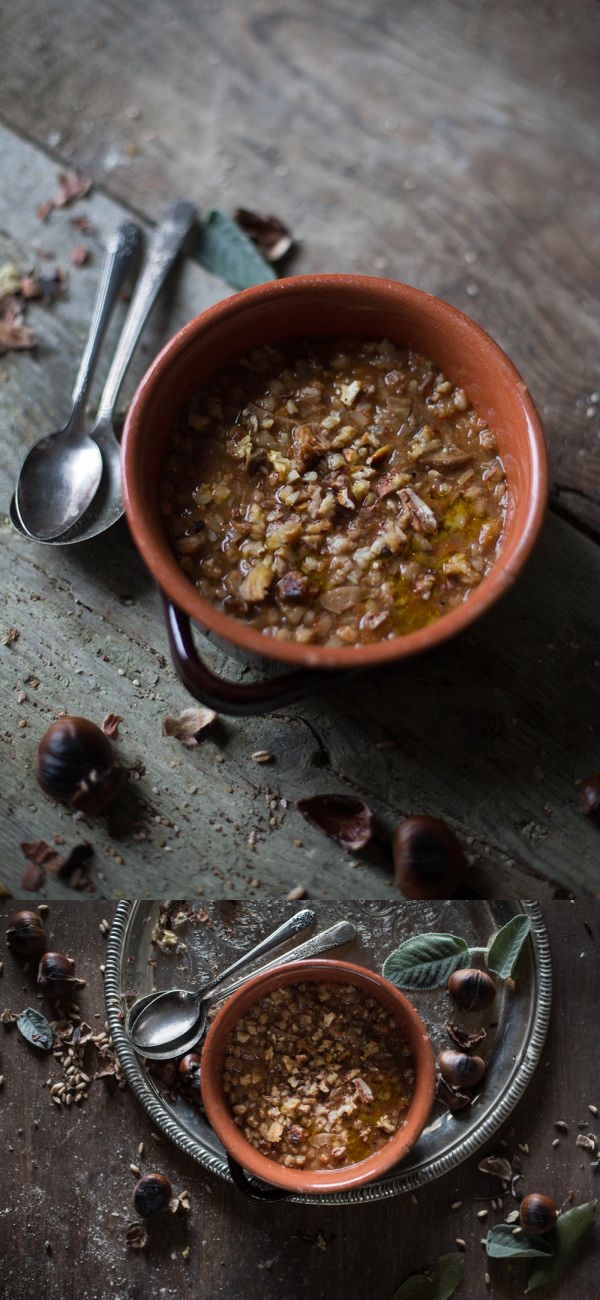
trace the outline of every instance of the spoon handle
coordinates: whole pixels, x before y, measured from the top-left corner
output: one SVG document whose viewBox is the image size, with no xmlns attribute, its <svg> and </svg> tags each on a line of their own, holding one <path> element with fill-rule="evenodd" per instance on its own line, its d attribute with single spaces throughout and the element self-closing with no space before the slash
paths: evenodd
<svg viewBox="0 0 600 1300">
<path fill-rule="evenodd" d="M 138 255 L 141 242 L 141 228 L 136 224 L 129 221 L 121 224 L 108 240 L 88 337 L 75 382 L 72 398 L 73 405 L 67 426 L 69 433 L 78 430 L 82 423 L 90 385 L 109 321 L 126 277 Z"/>
<path fill-rule="evenodd" d="M 216 995 L 210 998 L 211 1004 L 223 1001 L 256 974 L 260 974 L 286 965 L 293 961 L 309 959 L 316 957 L 331 949 L 352 941 L 356 936 L 356 928 L 351 922 L 341 921 L 319 933 L 282 956 L 271 961 L 260 967 L 258 971 L 254 971 L 242 977 L 224 989 L 220 989 Z"/>
<path fill-rule="evenodd" d="M 288 939 L 303 931 L 315 922 L 315 913 L 310 909 L 302 909 L 287 920 L 248 952 L 238 958 L 210 981 L 202 986 L 202 999 L 230 975 L 247 965 L 263 954 L 278 946 Z"/>
<path fill-rule="evenodd" d="M 183 248 L 197 220 L 197 210 L 191 202 L 179 201 L 168 210 L 153 236 L 130 306 L 100 400 L 97 417 L 98 423 L 112 416 L 116 400 L 141 334 L 152 309 L 169 273 Z"/>
</svg>

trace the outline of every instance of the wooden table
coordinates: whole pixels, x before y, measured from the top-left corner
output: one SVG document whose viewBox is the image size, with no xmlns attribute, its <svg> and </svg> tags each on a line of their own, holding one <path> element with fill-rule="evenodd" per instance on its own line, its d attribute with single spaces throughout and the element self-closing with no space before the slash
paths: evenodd
<svg viewBox="0 0 600 1300">
<path fill-rule="evenodd" d="M 515 591 L 473 632 L 431 659 L 332 691 L 259 721 L 223 723 L 194 754 L 161 737 L 161 718 L 189 703 L 169 665 L 157 596 L 122 524 L 101 542 L 64 550 L 28 544 L 3 524 L 1 628 L 16 627 L 20 639 L 0 647 L 3 879 L 19 891 L 22 841 L 85 836 L 95 847 L 93 874 L 100 894 L 284 892 L 298 884 L 314 895 L 389 896 L 392 882 L 382 855 L 352 859 L 302 822 L 292 805 L 298 796 L 330 790 L 362 793 L 388 831 L 405 811 L 442 815 L 465 840 L 475 864 L 469 887 L 483 895 L 594 893 L 600 880 L 598 831 L 576 811 L 576 782 L 598 769 L 597 715 L 600 690 L 600 445 L 597 323 L 593 309 L 599 13 L 593 0 L 529 7 L 472 0 L 434 0 L 427 5 L 299 0 L 293 7 L 229 0 L 217 5 L 155 0 L 133 7 L 118 0 L 81 0 L 77 7 L 23 0 L 2 9 L 0 259 L 51 272 L 82 241 L 93 250 L 90 265 L 70 271 L 69 296 L 50 309 L 32 305 L 28 315 L 40 338 L 35 354 L 9 353 L 0 360 L 1 492 L 6 510 L 24 447 L 63 418 L 91 305 L 102 240 L 125 212 L 152 222 L 175 196 L 190 195 L 203 207 L 244 205 L 279 212 L 303 242 L 291 270 L 347 270 L 390 275 L 432 290 L 471 314 L 503 344 L 525 376 L 543 416 L 553 461 L 552 509 L 536 556 Z M 125 716 L 119 753 L 135 771 L 113 832 L 103 822 L 80 826 L 40 796 L 31 773 L 37 740 L 60 709 L 101 719 L 110 710 Z M 174 328 L 227 290 L 191 262 L 147 339 L 131 382 Z M 40 224 L 36 208 L 56 190 L 56 172 L 64 161 L 74 162 L 95 180 L 92 197 Z M 88 214 L 98 233 L 84 238 L 68 223 L 71 214 Z M 259 747 L 275 754 L 266 770 L 249 759 Z M 241 671 L 212 652 L 209 660 L 232 674 Z M 48 895 L 69 893 L 63 882 L 50 881 Z"/>
<path fill-rule="evenodd" d="M 87 1102 L 66 1112 L 52 1105 L 45 1080 L 56 1071 L 21 1041 L 17 1030 L 0 1028 L 0 1071 L 6 1080 L 1 1090 L 0 1277 L 13 1300 L 42 1294 L 46 1300 L 153 1300 L 190 1294 L 232 1300 L 388 1300 L 409 1273 L 432 1265 L 440 1254 L 454 1249 L 457 1236 L 466 1242 L 466 1280 L 456 1299 L 480 1300 L 489 1293 L 484 1284 L 485 1260 L 479 1241 L 487 1226 L 503 1219 L 513 1203 L 507 1197 L 504 1213 L 491 1210 L 484 1225 L 476 1216 L 497 1189 L 477 1168 L 481 1153 L 420 1191 L 415 1204 L 409 1194 L 384 1203 L 334 1208 L 249 1203 L 221 1179 L 202 1171 L 165 1139 L 158 1145 L 151 1137 L 152 1125 L 132 1093 L 93 1083 Z M 543 1060 L 525 1096 L 488 1151 L 500 1151 L 498 1140 L 507 1139 L 509 1155 L 527 1144 L 530 1154 L 522 1154 L 526 1191 L 543 1190 L 559 1204 L 572 1188 L 576 1204 L 596 1196 L 600 1185 L 588 1152 L 575 1146 L 579 1120 L 590 1122 L 586 1132 L 598 1130 L 587 1106 L 600 1103 L 597 1063 L 597 993 L 600 976 L 600 912 L 585 905 L 562 903 L 544 909 L 553 955 L 556 988 L 552 1024 Z M 78 998 L 84 1019 L 97 1027 L 104 1019 L 101 972 L 105 941 L 99 930 L 100 919 L 110 917 L 115 904 L 90 902 L 82 906 L 52 902 L 46 924 L 50 941 L 76 959 L 76 969 L 88 982 Z M 188 1189 L 192 1208 L 186 1221 L 169 1216 L 154 1225 L 147 1250 L 127 1251 L 123 1234 L 131 1219 L 132 1163 L 145 1172 L 166 1171 L 176 1192 Z M 597 1229 L 595 1243 L 585 1246 L 577 1270 L 547 1295 L 554 1300 L 597 1300 Z M 36 1000 L 32 969 L 25 974 L 2 940 L 4 973 L 0 980 L 0 1006 L 19 1011 Z M 493 1266 L 491 1295 L 508 1300 L 524 1290 L 516 1273 Z M 566 1120 L 570 1132 L 554 1150 L 555 1120 Z M 0 905 L 0 934 L 12 909 L 8 903 Z M 189 1263 L 180 1253 L 190 1246 Z"/>
</svg>

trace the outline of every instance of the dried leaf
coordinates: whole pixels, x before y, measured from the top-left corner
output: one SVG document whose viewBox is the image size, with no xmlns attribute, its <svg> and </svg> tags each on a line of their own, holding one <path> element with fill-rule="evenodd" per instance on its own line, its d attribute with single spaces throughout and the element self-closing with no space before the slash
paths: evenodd
<svg viewBox="0 0 600 1300">
<path fill-rule="evenodd" d="M 144 1224 L 140 1222 L 133 1222 L 126 1229 L 125 1239 L 127 1247 L 134 1249 L 141 1249 L 146 1246 L 148 1239 L 148 1233 Z"/>
<path fill-rule="evenodd" d="M 91 179 L 79 174 L 74 169 L 58 172 L 59 188 L 52 201 L 55 207 L 62 208 L 87 195 L 91 189 L 92 183 Z"/>
<path fill-rule="evenodd" d="M 90 249 L 83 245 L 78 245 L 72 249 L 69 259 L 72 265 L 79 267 L 83 266 L 89 261 L 91 254 Z"/>
<path fill-rule="evenodd" d="M 289 230 L 280 219 L 273 215 L 262 216 L 244 208 L 238 208 L 234 214 L 235 220 L 245 233 L 258 248 L 262 255 L 270 262 L 275 263 L 285 257 L 293 246 L 294 240 Z"/>
<path fill-rule="evenodd" d="M 30 892 L 36 892 L 40 890 L 45 883 L 46 873 L 42 866 L 34 862 L 28 862 L 21 875 L 20 884 L 21 888 Z"/>
<path fill-rule="evenodd" d="M 36 886 L 22 886 L 26 888 L 39 888 L 47 873 L 57 878 L 64 879 L 75 888 L 74 879 L 75 875 L 93 852 L 92 844 L 86 842 L 76 845 L 69 851 L 66 857 L 57 852 L 56 848 L 43 841 L 38 842 L 22 842 L 21 847 L 30 865 L 34 865 L 42 873 L 40 883 Z M 35 878 L 33 871 L 30 878 Z M 28 872 L 26 867 L 24 875 Z"/>
<path fill-rule="evenodd" d="M 311 797 L 299 800 L 296 806 L 306 820 L 320 829 L 347 849 L 353 851 L 360 850 L 368 844 L 372 836 L 373 824 L 373 815 L 368 805 L 358 798 L 350 796 L 332 794 Z"/>
<path fill-rule="evenodd" d="M 475 1032 L 470 1033 L 453 1024 L 447 1022 L 445 1026 L 447 1032 L 450 1038 L 460 1050 L 468 1052 L 472 1050 L 482 1042 L 487 1036 L 486 1032 L 483 1028 Z"/>
<path fill-rule="evenodd" d="M 10 350 L 29 350 L 35 347 L 36 343 L 35 332 L 24 324 L 21 305 L 15 297 L 4 297 L 0 304 L 0 355 Z"/>
<path fill-rule="evenodd" d="M 205 706 L 200 706 L 183 710 L 179 717 L 167 716 L 163 721 L 163 735 L 172 736 L 178 740 L 184 745 L 191 748 L 199 744 L 204 732 L 213 724 L 217 716 L 215 711 Z"/>
<path fill-rule="evenodd" d="M 0 266 L 0 301 L 6 297 L 11 297 L 20 292 L 21 288 L 21 278 L 15 266 L 11 263 L 5 263 Z"/>
<path fill-rule="evenodd" d="M 432 932 L 425 932 L 406 941 L 385 960 L 382 973 L 396 987 L 410 989 L 444 987 L 453 971 L 469 966 L 470 950 L 464 939 L 456 935 Z"/>
<path fill-rule="evenodd" d="M 105 735 L 111 738 L 118 738 L 118 732 L 119 724 L 123 721 L 123 717 L 114 713 L 108 713 L 105 717 L 102 723 L 101 728 Z"/>
<path fill-rule="evenodd" d="M 511 1182 L 513 1175 L 512 1167 L 508 1160 L 500 1157 L 491 1156 L 482 1160 L 478 1166 L 479 1170 L 507 1182 Z"/>
<path fill-rule="evenodd" d="M 26 1040 L 34 1046 L 46 1051 L 51 1051 L 53 1046 L 53 1032 L 48 1020 L 36 1009 L 27 1007 L 18 1017 L 16 1022 L 18 1030 Z"/>
</svg>

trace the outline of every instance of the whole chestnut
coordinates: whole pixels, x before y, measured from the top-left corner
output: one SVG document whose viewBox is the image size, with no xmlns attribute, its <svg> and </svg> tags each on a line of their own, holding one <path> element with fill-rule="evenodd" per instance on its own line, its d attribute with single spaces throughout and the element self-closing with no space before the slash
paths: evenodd
<svg viewBox="0 0 600 1300">
<path fill-rule="evenodd" d="M 486 1065 L 482 1058 L 451 1049 L 447 1049 L 441 1052 L 438 1057 L 438 1064 L 442 1077 L 455 1088 L 471 1088 L 481 1081 L 486 1071 Z"/>
<path fill-rule="evenodd" d="M 113 747 L 110 740 L 99 727 L 85 718 L 62 716 L 50 727 L 39 743 L 36 762 L 36 774 L 38 782 L 46 794 L 83 812 L 93 814 L 101 812 L 116 795 L 124 780 L 124 770 L 114 763 Z"/>
<path fill-rule="evenodd" d="M 36 956 L 43 951 L 45 944 L 45 935 L 42 921 L 38 913 L 34 911 L 24 910 L 15 914 L 10 920 L 6 932 L 8 944 L 15 953 L 22 957 Z"/>
<path fill-rule="evenodd" d="M 178 1066 L 178 1083 L 183 1094 L 196 1104 L 201 1104 L 201 1089 L 200 1085 L 201 1073 L 201 1058 L 199 1054 L 190 1051 L 181 1059 Z"/>
<path fill-rule="evenodd" d="M 57 998 L 70 995 L 76 987 L 84 983 L 74 975 L 74 962 L 64 954 L 56 952 L 47 952 L 42 957 L 40 961 L 37 979 L 37 984 L 48 998 Z"/>
<path fill-rule="evenodd" d="M 133 1194 L 133 1202 L 136 1210 L 141 1217 L 146 1218 L 167 1209 L 172 1198 L 172 1189 L 169 1179 L 162 1173 L 150 1173 L 142 1177 L 135 1186 Z"/>
<path fill-rule="evenodd" d="M 495 984 L 491 976 L 486 972 L 473 968 L 468 968 L 453 972 L 448 981 L 448 992 L 462 1009 L 468 1011 L 477 1011 L 485 1009 L 494 1001 L 496 994 Z"/>
<path fill-rule="evenodd" d="M 600 820 L 600 773 L 591 776 L 583 780 L 579 786 L 578 795 L 578 802 L 580 810 L 583 814 L 592 818 Z"/>
<path fill-rule="evenodd" d="M 460 843 L 451 829 L 441 820 L 421 815 L 414 815 L 405 818 L 397 827 L 393 840 L 393 854 L 396 885 L 407 899 L 444 899 L 452 895 L 463 879 L 468 867 L 467 859 Z"/>
<path fill-rule="evenodd" d="M 520 1206 L 520 1221 L 523 1228 L 532 1236 L 543 1235 L 553 1229 L 558 1217 L 558 1211 L 553 1201 L 545 1195 L 537 1193 L 531 1193 L 524 1198 Z"/>
</svg>

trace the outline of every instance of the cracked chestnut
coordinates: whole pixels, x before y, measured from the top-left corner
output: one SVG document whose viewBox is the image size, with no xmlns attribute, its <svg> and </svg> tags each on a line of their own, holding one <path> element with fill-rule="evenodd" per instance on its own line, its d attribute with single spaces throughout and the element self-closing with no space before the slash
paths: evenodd
<svg viewBox="0 0 600 1300">
<path fill-rule="evenodd" d="M 192 1052 L 185 1055 L 180 1061 L 178 1067 L 178 1081 L 180 1089 L 185 1096 L 197 1105 L 201 1105 L 201 1058 L 199 1054 Z"/>
<path fill-rule="evenodd" d="M 162 1173 L 150 1173 L 142 1177 L 135 1186 L 133 1194 L 133 1204 L 138 1214 L 144 1219 L 167 1209 L 172 1198 L 172 1189 L 169 1179 Z"/>
<path fill-rule="evenodd" d="M 36 762 L 36 774 L 38 782 L 46 794 L 90 815 L 101 812 L 115 796 L 122 785 L 125 775 L 124 770 L 115 764 L 111 741 L 98 726 L 85 718 L 65 716 L 59 718 L 48 730 L 39 743 Z"/>
<path fill-rule="evenodd" d="M 544 1235 L 554 1227 L 558 1217 L 558 1211 L 553 1201 L 545 1195 L 537 1193 L 531 1193 L 522 1200 L 520 1208 L 520 1221 L 523 1228 L 532 1236 Z"/>
<path fill-rule="evenodd" d="M 495 983 L 489 974 L 474 967 L 453 972 L 448 981 L 448 991 L 459 1006 L 466 1011 L 477 1011 L 485 1009 L 494 1001 L 496 994 Z"/>
<path fill-rule="evenodd" d="M 421 815 L 414 815 L 405 818 L 396 829 L 393 841 L 393 854 L 396 885 L 407 899 L 445 899 L 452 895 L 461 883 L 468 868 L 468 862 L 462 847 L 452 830 L 441 820 Z"/>
<path fill-rule="evenodd" d="M 45 935 L 42 921 L 38 913 L 33 911 L 24 910 L 15 914 L 9 922 L 6 932 L 8 944 L 17 955 L 24 957 L 36 956 L 43 951 L 45 944 Z"/>
<path fill-rule="evenodd" d="M 74 974 L 74 962 L 64 954 L 56 952 L 47 952 L 42 957 L 40 961 L 37 979 L 38 986 L 48 998 L 67 996 L 72 993 L 75 987 L 80 986 L 82 982 Z"/>
<path fill-rule="evenodd" d="M 486 1071 L 486 1065 L 482 1058 L 458 1051 L 449 1049 L 441 1052 L 437 1059 L 441 1075 L 449 1084 L 456 1088 L 471 1088 L 481 1081 Z"/>
</svg>

